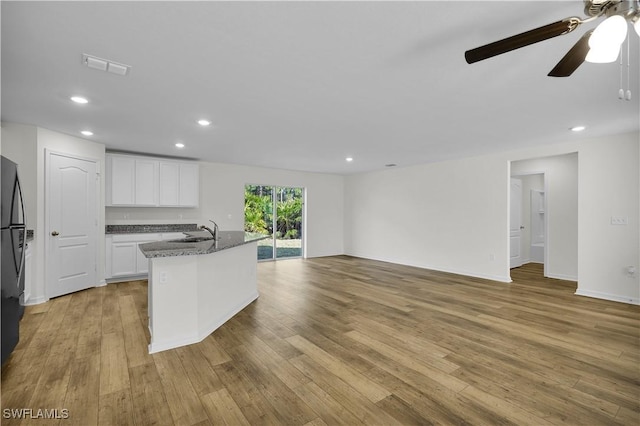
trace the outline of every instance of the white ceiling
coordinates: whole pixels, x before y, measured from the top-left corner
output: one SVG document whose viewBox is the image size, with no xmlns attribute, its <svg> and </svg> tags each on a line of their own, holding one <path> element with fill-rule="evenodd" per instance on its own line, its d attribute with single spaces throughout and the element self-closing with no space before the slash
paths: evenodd
<svg viewBox="0 0 640 426">
<path fill-rule="evenodd" d="M 587 24 L 572 33 L 468 66 L 463 51 L 570 16 L 584 16 L 582 1 L 558 2 L 166 2 L 2 2 L 2 120 L 36 125 L 76 136 L 86 127 L 96 134 L 89 139 L 106 145 L 107 149 L 196 158 L 207 161 L 331 173 L 349 174 L 384 168 L 388 162 L 401 166 L 640 130 L 638 36 L 630 29 L 632 102 L 618 100 L 620 64 L 583 64 L 570 78 L 551 78 L 546 75 L 581 35 L 601 21 Z M 83 52 L 133 66 L 129 75 L 124 77 L 89 69 L 80 63 Z M 76 93 L 91 99 L 88 105 L 80 106 L 68 101 Z M 586 124 L 587 130 L 577 135 L 567 130 L 576 124 Z M 206 129 L 195 124 L 203 116 L 214 123 Z M 179 139 L 187 145 L 182 151 L 173 146 Z M 346 156 L 355 157 L 353 163 L 345 163 Z"/>
</svg>

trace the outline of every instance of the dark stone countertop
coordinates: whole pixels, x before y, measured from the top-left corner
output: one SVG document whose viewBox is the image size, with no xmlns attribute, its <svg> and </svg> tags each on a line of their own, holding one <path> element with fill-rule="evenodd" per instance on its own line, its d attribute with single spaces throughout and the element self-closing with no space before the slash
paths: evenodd
<svg viewBox="0 0 640 426">
<path fill-rule="evenodd" d="M 198 231 L 198 228 L 197 224 L 143 224 L 139 225 L 106 225 L 105 230 L 105 234 L 125 234 L 148 233 L 158 233 L 181 232 L 189 232 Z"/>
<path fill-rule="evenodd" d="M 243 231 L 220 231 L 218 241 L 209 240 L 198 242 L 182 242 L 179 240 L 169 240 L 142 244 L 138 246 L 146 258 L 150 258 L 183 256 L 200 255 L 218 252 L 227 249 L 258 241 L 269 237 L 267 235 L 247 232 Z"/>
</svg>

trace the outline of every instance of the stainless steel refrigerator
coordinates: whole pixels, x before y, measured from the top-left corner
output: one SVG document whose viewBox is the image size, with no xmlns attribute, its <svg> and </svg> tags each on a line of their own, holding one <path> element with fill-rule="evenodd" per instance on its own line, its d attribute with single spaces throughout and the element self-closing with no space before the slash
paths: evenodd
<svg viewBox="0 0 640 426">
<path fill-rule="evenodd" d="M 24 290 L 24 272 L 26 240 L 26 231 L 23 199 L 16 164 L 2 156 L 0 167 L 1 185 L 1 315 L 1 359 L 3 364 L 18 343 L 19 337 L 19 323 L 25 309 L 20 304 L 20 298 Z"/>
</svg>

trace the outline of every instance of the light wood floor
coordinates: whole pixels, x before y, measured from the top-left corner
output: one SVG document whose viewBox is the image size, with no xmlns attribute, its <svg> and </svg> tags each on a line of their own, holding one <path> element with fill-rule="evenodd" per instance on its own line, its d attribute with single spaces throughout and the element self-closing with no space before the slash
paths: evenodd
<svg viewBox="0 0 640 426">
<path fill-rule="evenodd" d="M 201 343 L 152 355 L 147 354 L 146 281 L 114 284 L 69 295 L 27 309 L 21 325 L 21 342 L 2 371 L 2 409 L 12 408 L 67 409 L 70 417 L 58 424 L 146 425 L 271 424 L 299 425 L 348 424 L 511 424 L 640 425 L 640 307 L 574 296 L 575 283 L 541 278 L 541 266 L 529 265 L 512 271 L 514 283 L 506 284 L 343 256 L 328 258 L 260 263 L 258 269 L 260 298 Z M 22 424 L 57 424 L 51 421 L 33 420 Z M 2 425 L 21 423 L 4 418 Z"/>
</svg>

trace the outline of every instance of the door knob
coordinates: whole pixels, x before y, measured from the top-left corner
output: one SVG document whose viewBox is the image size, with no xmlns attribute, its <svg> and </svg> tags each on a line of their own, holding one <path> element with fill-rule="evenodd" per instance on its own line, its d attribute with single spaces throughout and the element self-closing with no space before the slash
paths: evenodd
<svg viewBox="0 0 640 426">
<path fill-rule="evenodd" d="M 524 226 L 520 226 L 521 231 L 522 230 L 526 228 Z"/>
<path fill-rule="evenodd" d="M 56 231 L 54 231 L 50 233 L 52 234 L 50 235 L 54 236 L 58 236 L 60 234 Z"/>
</svg>

